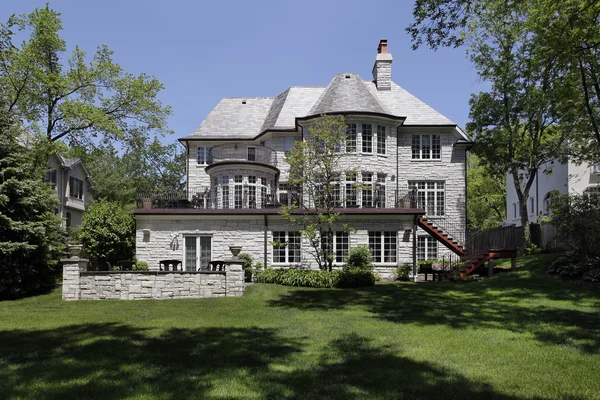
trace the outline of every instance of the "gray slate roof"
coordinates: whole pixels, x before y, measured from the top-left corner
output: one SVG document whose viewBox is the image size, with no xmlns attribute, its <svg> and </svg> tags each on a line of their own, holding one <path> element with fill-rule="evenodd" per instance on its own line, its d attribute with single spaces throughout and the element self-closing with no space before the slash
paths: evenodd
<svg viewBox="0 0 600 400">
<path fill-rule="evenodd" d="M 316 115 L 339 112 L 346 112 L 350 111 L 389 114 L 389 113 L 368 89 L 359 75 L 350 73 L 343 73 L 335 76 L 310 111 L 308 115 Z"/>
<path fill-rule="evenodd" d="M 188 136 L 181 139 L 212 139 L 216 140 L 227 139 L 252 139 L 266 131 L 289 130 L 296 128 L 296 118 L 319 115 L 325 113 L 346 112 L 363 112 L 385 114 L 395 117 L 405 117 L 404 125 L 457 125 L 392 81 L 391 90 L 378 90 L 374 82 L 362 80 L 358 74 L 344 73 L 335 76 L 327 87 L 290 87 L 276 97 L 250 98 L 223 98 L 200 125 Z"/>
</svg>

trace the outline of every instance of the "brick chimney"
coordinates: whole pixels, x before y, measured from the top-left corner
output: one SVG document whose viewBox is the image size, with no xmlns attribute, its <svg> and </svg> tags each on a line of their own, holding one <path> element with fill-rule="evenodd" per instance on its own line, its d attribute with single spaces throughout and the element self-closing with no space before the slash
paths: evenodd
<svg viewBox="0 0 600 400">
<path fill-rule="evenodd" d="M 372 71 L 373 75 L 373 79 L 376 84 L 378 90 L 391 90 L 391 67 L 393 59 L 391 54 L 387 52 L 387 39 L 381 39 L 377 49 L 377 55 L 375 63 Z"/>
</svg>

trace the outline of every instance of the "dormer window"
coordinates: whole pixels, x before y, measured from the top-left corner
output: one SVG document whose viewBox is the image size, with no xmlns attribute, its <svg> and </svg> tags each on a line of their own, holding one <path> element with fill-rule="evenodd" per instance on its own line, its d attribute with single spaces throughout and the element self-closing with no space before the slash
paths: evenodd
<svg viewBox="0 0 600 400">
<path fill-rule="evenodd" d="M 247 160 L 250 161 L 256 161 L 256 147 L 248 147 L 247 150 Z"/>
<path fill-rule="evenodd" d="M 198 165 L 208 165 L 212 164 L 212 147 L 207 147 L 199 146 L 198 149 L 197 157 L 197 161 Z"/>
</svg>

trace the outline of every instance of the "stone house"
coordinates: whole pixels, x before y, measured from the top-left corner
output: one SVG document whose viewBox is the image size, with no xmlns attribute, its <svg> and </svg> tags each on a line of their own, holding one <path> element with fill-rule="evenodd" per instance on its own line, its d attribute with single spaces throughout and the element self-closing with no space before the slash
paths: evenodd
<svg viewBox="0 0 600 400">
<path fill-rule="evenodd" d="M 185 193 L 162 194 L 140 191 L 135 212 L 137 258 L 149 263 L 151 269 L 158 270 L 160 259 L 180 260 L 183 270 L 205 269 L 210 261 L 230 257 L 229 245 L 239 245 L 257 261 L 271 267 L 317 268 L 316 262 L 308 252 L 308 244 L 297 226 L 292 226 L 279 215 L 278 207 L 302 196 L 287 184 L 289 168 L 283 158 L 295 141 L 302 141 L 315 119 L 324 114 L 344 115 L 348 128 L 345 163 L 349 166 L 357 166 L 359 172 L 351 176 L 340 174 L 339 191 L 350 190 L 358 181 L 362 189 L 339 204 L 340 224 L 351 224 L 353 232 L 336 231 L 334 236 L 335 264 L 341 266 L 350 248 L 367 244 L 373 252 L 376 269 L 383 278 L 390 278 L 394 267 L 417 260 L 441 258 L 443 246 L 437 246 L 440 240 L 448 249 L 453 247 L 445 235 L 429 236 L 424 218 L 454 231 L 453 238 L 464 237 L 466 213 L 466 153 L 472 142 L 457 125 L 392 81 L 392 56 L 387 50 L 387 40 L 382 40 L 378 46 L 372 80 L 364 80 L 355 73 L 336 74 L 327 87 L 294 85 L 275 97 L 223 98 L 193 133 L 180 139 L 187 152 L 187 188 Z M 274 242 L 286 243 L 284 247 L 274 246 Z"/>
<path fill-rule="evenodd" d="M 48 161 L 48 166 L 50 170 L 46 175 L 46 179 L 51 182 L 53 187 L 56 191 L 59 202 L 56 212 L 65 222 L 66 227 L 75 227 L 81 224 L 86 205 L 90 203 L 92 199 L 92 193 L 91 189 L 93 182 L 87 170 L 80 159 L 74 158 L 67 158 L 59 154 L 54 155 L 50 155 Z"/>
</svg>

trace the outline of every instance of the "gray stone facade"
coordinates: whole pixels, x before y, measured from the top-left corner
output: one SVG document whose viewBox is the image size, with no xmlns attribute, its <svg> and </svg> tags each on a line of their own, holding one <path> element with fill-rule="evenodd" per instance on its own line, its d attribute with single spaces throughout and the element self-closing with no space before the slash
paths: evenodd
<svg viewBox="0 0 600 400">
<path fill-rule="evenodd" d="M 74 300 L 126 300 L 159 299 L 179 299 L 242 296 L 244 292 L 244 273 L 240 263 L 227 264 L 224 271 L 200 272 L 169 272 L 153 271 L 149 272 L 133 271 L 126 272 L 112 271 L 86 271 L 87 260 L 76 257 L 63 260 L 63 278 L 62 299 L 67 301 Z"/>
</svg>

